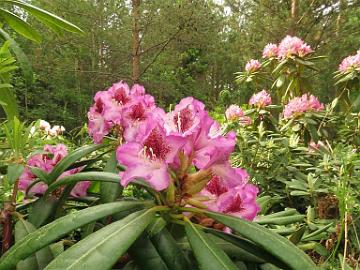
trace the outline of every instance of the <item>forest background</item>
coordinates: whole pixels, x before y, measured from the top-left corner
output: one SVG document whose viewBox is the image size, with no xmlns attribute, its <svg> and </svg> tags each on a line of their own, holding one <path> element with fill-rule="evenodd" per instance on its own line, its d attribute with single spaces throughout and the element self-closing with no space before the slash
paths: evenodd
<svg viewBox="0 0 360 270">
<path fill-rule="evenodd" d="M 94 93 L 122 79 L 129 83 L 136 82 L 142 83 L 150 94 L 154 95 L 160 106 L 169 106 L 176 103 L 183 97 L 190 95 L 203 100 L 210 109 L 235 103 L 246 103 L 254 91 L 249 85 L 241 86 L 236 83 L 234 73 L 243 70 L 245 63 L 255 56 L 260 60 L 262 48 L 268 43 L 278 43 L 287 33 L 304 39 L 318 54 L 327 56 L 314 79 L 309 91 L 318 96 L 322 102 L 327 103 L 337 95 L 332 78 L 340 62 L 345 56 L 355 53 L 360 47 L 360 1 L 352 0 L 182 0 L 32 0 L 31 3 L 59 15 L 81 27 L 84 31 L 84 35 L 58 34 L 50 31 L 29 17 L 28 21 L 43 33 L 43 40 L 39 45 L 14 34 L 18 42 L 28 56 L 34 71 L 34 81 L 30 87 L 23 79 L 19 70 L 13 82 L 24 118 L 29 120 L 44 119 L 62 125 L 69 129 L 79 126 L 84 121 Z M 231 94 L 231 99 L 224 98 L 223 92 Z"/>
</svg>

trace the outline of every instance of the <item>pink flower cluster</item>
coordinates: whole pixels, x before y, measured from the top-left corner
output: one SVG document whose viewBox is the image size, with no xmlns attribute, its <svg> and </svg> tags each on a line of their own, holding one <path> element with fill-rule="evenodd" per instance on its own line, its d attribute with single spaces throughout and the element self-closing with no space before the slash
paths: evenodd
<svg viewBox="0 0 360 270">
<path fill-rule="evenodd" d="M 234 121 L 238 120 L 239 122 L 242 126 L 246 126 L 252 124 L 252 120 L 250 117 L 246 116 L 245 117 L 243 110 L 237 105 L 233 104 L 229 106 L 225 112 L 225 115 L 228 121 Z"/>
<path fill-rule="evenodd" d="M 283 114 L 284 118 L 288 118 L 295 117 L 304 113 L 304 112 L 315 111 L 319 111 L 324 110 L 324 106 L 316 97 L 312 95 L 305 94 L 300 97 L 296 97 L 289 101 L 287 105 L 285 105 L 285 107 L 283 111 Z"/>
<path fill-rule="evenodd" d="M 352 70 L 356 70 L 360 71 L 360 50 L 358 50 L 356 55 L 351 55 L 342 60 L 341 64 L 340 64 L 338 69 L 340 72 L 344 72 Z"/>
<path fill-rule="evenodd" d="M 221 179 L 221 183 L 230 191 L 235 193 L 220 205 L 225 207 L 226 203 L 233 204 L 226 209 L 219 208 L 218 211 L 239 214 L 245 218 L 252 219 L 253 215 L 243 214 L 250 205 L 254 209 L 258 209 L 255 200 L 257 191 L 255 187 L 252 198 L 248 194 L 248 176 L 244 170 L 232 167 L 229 160 L 231 154 L 234 149 L 236 139 L 236 135 L 233 131 L 223 135 L 219 124 L 209 116 L 203 103 L 191 97 L 182 99 L 175 107 L 173 111 L 166 113 L 161 109 L 155 106 L 153 100 L 150 106 L 143 105 L 146 96 L 142 90 L 142 95 L 136 95 L 132 90 L 126 96 L 129 103 L 114 103 L 111 93 L 98 92 L 95 97 L 96 103 L 101 96 L 102 106 L 94 105 L 89 113 L 90 117 L 94 114 L 113 127 L 119 126 L 125 129 L 123 133 L 125 139 L 116 150 L 118 162 L 126 167 L 125 171 L 120 173 L 121 183 L 124 187 L 136 180 L 143 180 L 158 192 L 167 189 L 170 184 L 174 185 L 179 198 L 192 196 L 206 190 L 207 183 L 216 178 Z M 133 111 L 131 106 L 139 106 L 139 102 L 147 114 L 136 114 L 142 117 L 130 117 Z M 122 93 L 128 89 L 124 83 L 120 83 Z M 131 137 L 126 135 L 128 127 L 132 127 Z M 96 133 L 89 125 L 92 136 Z M 119 84 L 115 84 L 115 89 L 119 89 Z M 209 201 L 213 200 L 214 195 L 210 196 Z M 108 115 L 115 115 L 112 119 Z M 187 203 L 180 200 L 179 203 Z"/>
<path fill-rule="evenodd" d="M 301 57 L 305 56 L 313 51 L 309 45 L 304 42 L 304 41 L 297 37 L 293 37 L 288 35 L 279 43 L 281 44 L 277 45 L 272 43 L 266 45 L 263 51 L 263 57 L 265 58 L 269 58 L 276 57 L 281 58 L 281 59 L 290 57 L 294 55 Z"/>
<path fill-rule="evenodd" d="M 37 178 L 32 172 L 30 168 L 31 167 L 39 168 L 46 173 L 50 173 L 59 161 L 60 161 L 68 154 L 67 147 L 63 144 L 59 144 L 54 146 L 50 145 L 45 145 L 43 150 L 47 153 L 33 155 L 27 162 L 27 165 L 19 179 L 19 190 L 26 191 L 30 184 Z M 79 197 L 86 196 L 86 192 L 90 185 L 90 181 L 84 181 L 77 183 L 70 193 L 71 196 L 75 197 Z M 39 194 L 43 194 L 47 190 L 47 186 L 44 182 L 40 182 L 31 187 L 30 193 Z M 76 168 L 67 171 L 62 174 L 59 179 L 76 173 L 82 170 L 80 168 Z"/>
<path fill-rule="evenodd" d="M 270 43 L 268 44 L 264 47 L 263 52 L 262 54 L 263 58 L 270 58 L 277 57 L 278 55 L 278 45 L 273 43 Z"/>
<path fill-rule="evenodd" d="M 88 116 L 89 121 L 88 126 L 90 136 L 93 138 L 95 143 L 101 143 L 104 137 L 111 132 L 118 133 L 128 141 L 134 140 L 135 134 L 140 124 L 148 119 L 151 119 L 157 110 L 154 99 L 151 95 L 145 94 L 145 90 L 143 86 L 136 84 L 130 89 L 128 85 L 122 81 L 115 84 L 105 91 L 101 91 L 97 92 L 94 98 L 95 104 L 89 109 Z"/>
<path fill-rule="evenodd" d="M 261 67 L 261 63 L 257 60 L 252 59 L 248 61 L 245 66 L 245 70 L 248 72 L 254 72 L 260 69 Z"/>
<path fill-rule="evenodd" d="M 265 89 L 255 94 L 251 97 L 249 101 L 249 105 L 253 105 L 260 108 L 264 108 L 264 107 L 272 104 L 272 99 L 269 93 L 268 93 Z"/>
</svg>

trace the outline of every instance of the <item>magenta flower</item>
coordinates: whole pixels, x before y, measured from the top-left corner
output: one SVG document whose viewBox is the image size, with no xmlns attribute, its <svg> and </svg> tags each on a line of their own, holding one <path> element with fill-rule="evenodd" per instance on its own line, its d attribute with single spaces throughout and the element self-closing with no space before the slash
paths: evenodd
<svg viewBox="0 0 360 270">
<path fill-rule="evenodd" d="M 259 191 L 257 187 L 251 184 L 246 184 L 245 186 L 232 189 L 229 191 L 220 195 L 216 202 L 217 207 L 219 212 L 220 212 L 235 216 L 251 221 L 255 218 L 257 214 L 260 210 L 260 208 L 256 202 L 256 196 Z"/>
<path fill-rule="evenodd" d="M 313 51 L 309 45 L 304 42 L 304 41 L 297 37 L 293 37 L 288 35 L 281 41 L 278 47 L 278 57 L 281 58 L 287 58 L 293 55 L 300 56 L 298 57 L 303 57 L 312 52 L 314 52 Z"/>
<path fill-rule="evenodd" d="M 257 60 L 252 59 L 248 61 L 245 66 L 245 70 L 248 72 L 254 72 L 260 69 L 261 67 L 261 63 Z"/>
<path fill-rule="evenodd" d="M 44 151 L 48 153 L 34 155 L 28 160 L 27 165 L 19 179 L 19 190 L 26 191 L 29 186 L 37 177 L 31 172 L 30 167 L 34 167 L 38 168 L 42 170 L 46 173 L 50 173 L 57 164 L 68 154 L 67 148 L 64 144 L 59 144 L 54 146 L 50 145 L 44 145 Z M 71 193 L 72 196 L 77 197 L 85 196 L 87 190 L 90 185 L 90 181 L 84 181 L 76 184 Z M 36 194 L 41 194 L 45 193 L 48 187 L 45 183 L 39 182 L 31 188 L 30 192 Z M 74 174 L 82 170 L 82 168 L 77 168 L 75 169 L 69 170 L 63 173 L 58 179 L 60 179 L 66 176 Z"/>
<path fill-rule="evenodd" d="M 155 190 L 159 191 L 167 188 L 170 182 L 170 177 L 168 171 L 169 166 L 174 162 L 174 160 L 180 149 L 185 143 L 184 139 L 178 136 L 167 136 L 163 128 L 153 121 L 150 120 L 146 122 L 147 127 L 146 132 L 140 142 L 129 142 L 118 147 L 117 152 L 117 160 L 128 168 L 124 172 L 120 173 L 122 186 L 126 186 L 131 182 L 139 178 L 144 180 L 150 184 Z"/>
<path fill-rule="evenodd" d="M 285 107 L 283 111 L 283 114 L 284 118 L 288 118 L 295 117 L 302 114 L 306 112 L 315 111 L 320 111 L 324 110 L 324 106 L 316 97 L 312 95 L 305 94 L 300 97 L 296 97 L 289 101 L 287 105 L 285 105 Z"/>
<path fill-rule="evenodd" d="M 270 58 L 277 57 L 278 53 L 278 46 L 276 44 L 270 43 L 268 44 L 264 47 L 264 49 L 262 55 L 263 58 Z"/>
<path fill-rule="evenodd" d="M 225 113 L 227 119 L 230 120 L 236 120 L 244 116 L 244 113 L 242 109 L 237 105 L 235 105 L 233 104 L 228 107 Z"/>
<path fill-rule="evenodd" d="M 228 214 L 240 217 L 249 220 L 253 220 L 260 209 L 256 202 L 256 197 L 258 190 L 256 186 L 247 183 L 248 176 L 245 170 L 230 168 L 234 171 L 230 174 L 238 175 L 238 177 L 232 179 L 238 182 L 228 181 L 226 174 L 222 176 L 215 175 L 200 193 L 200 195 L 209 197 L 205 203 L 209 210 Z"/>
<path fill-rule="evenodd" d="M 262 90 L 262 91 L 255 94 L 250 98 L 249 103 L 251 105 L 253 105 L 260 108 L 264 108 L 264 107 L 272 104 L 272 100 L 270 95 L 266 90 Z"/>
<path fill-rule="evenodd" d="M 114 84 L 108 90 L 97 92 L 94 98 L 95 103 L 90 109 L 88 113 L 89 124 L 88 126 L 90 135 L 94 140 L 95 143 L 101 143 L 104 137 L 111 132 L 116 134 L 122 142 L 122 136 L 126 140 L 132 141 L 136 136 L 138 130 L 143 122 L 150 117 L 153 117 L 153 110 L 157 109 L 154 99 L 151 95 L 145 94 L 145 90 L 143 86 L 136 84 L 130 89 L 128 85 L 122 81 Z"/>
<path fill-rule="evenodd" d="M 337 69 L 341 72 L 344 72 L 353 70 L 357 70 L 360 71 L 360 49 L 355 55 L 351 55 L 342 60 L 341 64 L 339 65 L 339 69 Z"/>
</svg>

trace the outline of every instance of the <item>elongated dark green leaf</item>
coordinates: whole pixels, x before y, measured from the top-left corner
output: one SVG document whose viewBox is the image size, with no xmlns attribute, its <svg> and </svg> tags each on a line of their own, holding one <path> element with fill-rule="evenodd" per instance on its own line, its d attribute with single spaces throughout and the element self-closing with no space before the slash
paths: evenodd
<svg viewBox="0 0 360 270">
<path fill-rule="evenodd" d="M 252 255 L 258 258 L 264 262 L 269 262 L 282 268 L 286 268 L 287 266 L 283 263 L 277 259 L 271 254 L 263 249 L 252 242 L 248 240 L 233 234 L 224 233 L 224 232 L 212 229 L 206 229 L 211 233 L 240 248 Z"/>
<path fill-rule="evenodd" d="M 75 162 L 85 156 L 95 151 L 104 147 L 106 145 L 90 145 L 88 146 L 83 146 L 72 152 L 66 156 L 57 164 L 49 175 L 49 182 L 51 183 L 53 182 L 65 171 Z"/>
<path fill-rule="evenodd" d="M 225 252 L 218 247 L 211 239 L 207 237 L 205 233 L 196 228 L 191 222 L 187 222 L 185 226 L 187 237 L 194 252 L 195 257 L 199 265 L 199 268 L 203 270 L 237 270 L 236 266 L 225 253 Z"/>
<path fill-rule="evenodd" d="M 36 167 L 30 167 L 31 172 L 37 177 L 41 180 L 46 183 L 48 183 L 48 173 L 47 173 L 41 169 L 40 169 Z"/>
<path fill-rule="evenodd" d="M 50 25 L 45 23 L 45 22 L 49 22 L 53 25 L 56 25 L 57 27 L 70 32 L 77 33 L 83 33 L 83 31 L 79 28 L 73 24 L 47 11 L 27 3 L 21 1 L 13 0 L 6 0 L 2 1 L 4 2 L 18 6 L 22 8 L 27 11 L 34 16 L 40 21 L 44 23 L 48 26 Z"/>
<path fill-rule="evenodd" d="M 305 235 L 302 239 L 303 240 L 307 240 L 311 238 L 312 237 L 316 236 L 321 233 L 325 231 L 332 226 L 333 226 L 333 223 L 330 223 L 325 226 L 309 234 Z"/>
<path fill-rule="evenodd" d="M 262 217 L 259 217 L 255 222 L 259 224 L 267 224 L 284 225 L 291 224 L 297 222 L 303 221 L 305 217 L 305 215 L 295 215 L 291 216 L 275 217 L 270 217 L 270 218 L 266 216 Z"/>
<path fill-rule="evenodd" d="M 101 182 L 100 185 L 100 194 L 101 202 L 104 203 L 115 201 L 116 199 L 120 194 L 122 189 L 121 190 L 121 185 L 118 184 L 120 183 Z M 110 155 L 109 160 L 108 160 L 104 169 L 104 172 L 117 173 L 120 171 L 117 168 L 118 163 L 116 157 L 116 153 L 115 151 Z"/>
<path fill-rule="evenodd" d="M 213 242 L 223 250 L 224 250 L 227 255 L 234 261 L 234 260 L 238 260 L 246 262 L 264 263 L 265 261 L 248 252 L 241 248 L 227 241 L 220 237 L 214 235 L 216 234 L 208 233 L 207 232 L 206 236 L 213 240 Z"/>
<path fill-rule="evenodd" d="M 190 265 L 182 251 L 172 236 L 166 228 L 163 228 L 162 230 L 151 238 L 151 240 L 159 254 L 169 269 L 174 270 L 187 270 L 191 269 Z"/>
<path fill-rule="evenodd" d="M 118 174 L 111 173 L 107 172 L 81 172 L 75 174 L 64 177 L 55 182 L 49 186 L 46 192 L 46 195 L 50 193 L 59 187 L 65 185 L 73 184 L 78 182 L 81 181 L 103 181 L 115 183 L 120 186 L 120 178 Z"/>
<path fill-rule="evenodd" d="M 12 39 L 10 35 L 2 29 L 0 27 L 0 34 L 3 38 L 9 42 L 9 47 L 12 52 L 13 52 L 22 71 L 25 80 L 27 84 L 27 85 L 31 85 L 33 81 L 33 72 L 28 58 L 26 55 L 14 39 Z"/>
<path fill-rule="evenodd" d="M 37 228 L 48 222 L 49 222 L 49 218 L 55 214 L 56 207 L 57 205 L 58 199 L 52 196 L 47 196 L 49 197 L 44 197 L 40 198 L 35 202 L 33 204 L 31 208 L 30 208 L 28 220 Z"/>
<path fill-rule="evenodd" d="M 129 250 L 131 257 L 133 257 L 135 262 L 139 269 L 144 270 L 150 269 L 163 270 L 172 270 L 172 268 L 168 268 L 156 249 L 153 244 L 148 237 L 144 234 L 137 239 L 133 244 Z"/>
<path fill-rule="evenodd" d="M 0 258 L 0 270 L 5 270 L 12 269 L 21 260 L 26 258 L 35 252 L 48 245 L 75 229 L 83 226 L 89 223 L 102 218 L 119 212 L 132 210 L 135 211 L 152 204 L 148 202 L 124 201 L 122 202 L 116 202 L 87 208 L 70 214 L 60 218 L 55 221 L 44 226 L 32 233 L 28 235 L 15 244 L 11 249 Z"/>
<path fill-rule="evenodd" d="M 51 251 L 48 247 L 44 247 L 33 255 L 24 260 L 19 262 L 17 265 L 17 269 L 20 270 L 37 270 L 45 268 L 45 267 L 53 258 Z M 20 219 L 15 225 L 15 242 L 17 243 L 18 242 L 29 234 L 35 231 L 36 229 L 32 224 L 22 219 Z"/>
<path fill-rule="evenodd" d="M 7 23 L 10 27 L 18 33 L 26 38 L 27 38 L 36 42 L 40 42 L 41 41 L 41 37 L 39 33 L 32 28 L 29 24 L 13 13 L 1 8 L 0 9 L 0 17 L 2 17 Z"/>
<path fill-rule="evenodd" d="M 255 223 L 250 222 L 237 218 L 213 212 L 206 212 L 206 215 L 233 229 L 244 237 L 250 240 L 261 247 L 268 252 L 283 262 L 290 267 L 290 269 L 298 270 L 309 269 L 316 269 L 315 265 L 308 256 L 287 239 L 281 236 L 276 234 L 265 228 Z"/>
<path fill-rule="evenodd" d="M 60 269 L 65 270 L 71 270 L 85 269 L 90 270 L 109 269 L 143 232 L 148 224 L 150 223 L 155 214 L 153 210 L 143 210 L 132 214 L 121 220 L 110 224 L 87 237 L 71 247 L 54 259 L 44 270 L 56 270 Z"/>
</svg>

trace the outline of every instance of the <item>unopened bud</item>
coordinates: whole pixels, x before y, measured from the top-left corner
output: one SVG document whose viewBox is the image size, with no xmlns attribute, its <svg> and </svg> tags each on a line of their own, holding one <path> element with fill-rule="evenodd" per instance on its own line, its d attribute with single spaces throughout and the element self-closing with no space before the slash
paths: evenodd
<svg viewBox="0 0 360 270">
<path fill-rule="evenodd" d="M 192 195 L 197 193 L 201 191 L 211 179 L 212 175 L 211 170 L 207 169 L 205 170 L 201 170 L 195 173 L 187 175 L 186 176 L 183 181 L 183 193 Z"/>
</svg>

